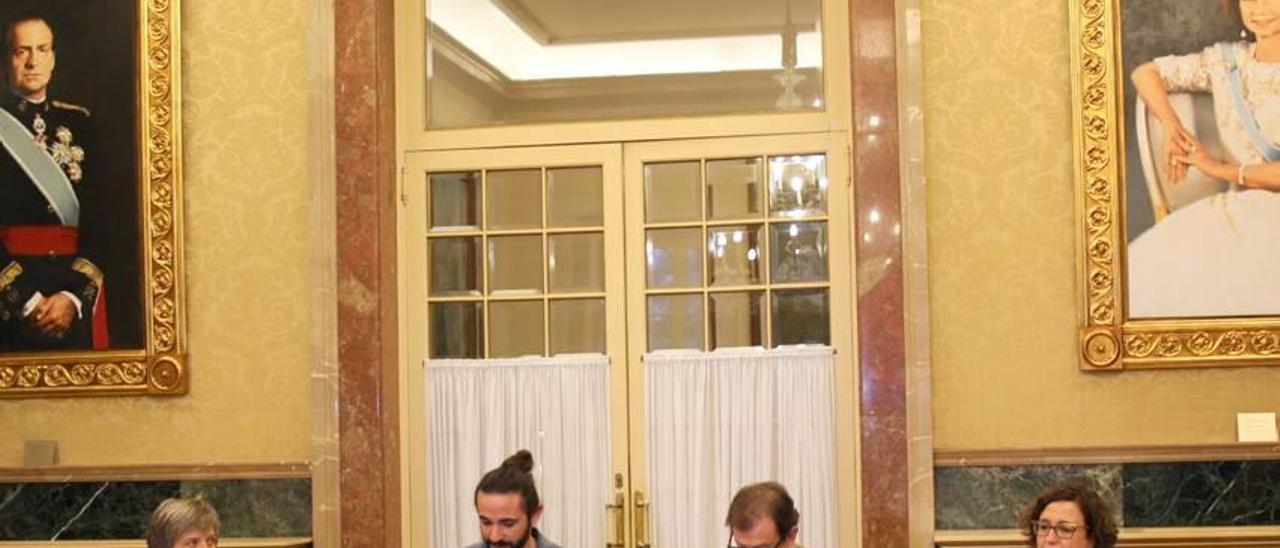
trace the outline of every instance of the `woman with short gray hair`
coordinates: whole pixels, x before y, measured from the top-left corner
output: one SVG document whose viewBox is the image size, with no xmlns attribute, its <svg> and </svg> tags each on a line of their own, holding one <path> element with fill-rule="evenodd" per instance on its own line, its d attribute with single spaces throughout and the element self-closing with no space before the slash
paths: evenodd
<svg viewBox="0 0 1280 548">
<path fill-rule="evenodd" d="M 170 498 L 159 504 L 151 516 L 146 532 L 147 548 L 216 548 L 220 526 L 219 516 L 215 508 L 202 498 Z"/>
</svg>

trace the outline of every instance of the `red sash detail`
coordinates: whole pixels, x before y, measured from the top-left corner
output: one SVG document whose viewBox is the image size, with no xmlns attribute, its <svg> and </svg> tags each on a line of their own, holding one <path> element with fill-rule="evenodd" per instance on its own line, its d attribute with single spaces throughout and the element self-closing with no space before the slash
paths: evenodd
<svg viewBox="0 0 1280 548">
<path fill-rule="evenodd" d="M 78 253 L 78 228 L 73 226 L 55 225 L 19 225 L 15 226 L 0 226 L 0 240 L 11 255 L 74 255 Z"/>
<path fill-rule="evenodd" d="M 14 226 L 0 226 L 0 241 L 10 254 L 21 256 L 74 255 L 78 254 L 78 228 L 72 226 L 56 225 L 18 225 Z M 109 347 L 108 323 L 106 304 L 105 288 L 100 286 L 95 303 L 81 303 L 92 307 L 92 343 L 94 349 L 105 349 Z"/>
</svg>

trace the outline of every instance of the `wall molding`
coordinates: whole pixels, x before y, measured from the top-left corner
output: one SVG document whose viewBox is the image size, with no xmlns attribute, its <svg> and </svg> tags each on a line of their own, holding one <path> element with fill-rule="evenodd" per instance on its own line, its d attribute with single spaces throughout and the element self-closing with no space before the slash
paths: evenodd
<svg viewBox="0 0 1280 548">
<path fill-rule="evenodd" d="M 1273 443 L 1251 444 L 1238 443 L 1212 445 L 1184 446 L 1077 447 L 1065 448 L 966 450 L 935 450 L 934 455 L 934 467 L 1022 466 L 1029 465 L 1100 464 L 1215 461 L 1261 461 L 1280 460 L 1280 444 Z"/>
<path fill-rule="evenodd" d="M 1197 527 L 1175 528 L 1121 528 L 1117 546 L 1121 548 L 1156 548 L 1160 547 L 1197 548 L 1210 548 L 1274 546 L 1280 545 L 1280 526 L 1258 526 L 1254 527 Z M 935 547 L 940 548 L 997 548 L 1026 546 L 1026 540 L 1018 530 L 967 530 L 963 531 L 940 531 L 935 534 Z"/>
<path fill-rule="evenodd" d="M 156 465 L 118 466 L 62 466 L 31 468 L 0 468 L 0 483 L 46 483 L 124 481 L 182 481 L 260 479 L 310 479 L 312 475 L 310 463 L 271 463 L 265 464 Z"/>
</svg>

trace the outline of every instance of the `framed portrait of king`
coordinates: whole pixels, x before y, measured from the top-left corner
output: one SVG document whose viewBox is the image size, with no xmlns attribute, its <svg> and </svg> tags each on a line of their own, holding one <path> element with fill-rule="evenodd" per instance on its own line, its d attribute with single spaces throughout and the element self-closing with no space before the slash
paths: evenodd
<svg viewBox="0 0 1280 548">
<path fill-rule="evenodd" d="M 1077 218 L 1080 364 L 1090 370 L 1267 365 L 1280 365 L 1280 242 L 1280 23 L 1280 0 L 1071 0 L 1070 9 Z"/>
<path fill-rule="evenodd" d="M 14 0 L 0 3 L 0 28 L 4 34 L 4 89 L 0 99 L 0 397 L 83 395 L 185 394 L 188 380 L 186 358 L 180 124 L 179 0 Z"/>
</svg>

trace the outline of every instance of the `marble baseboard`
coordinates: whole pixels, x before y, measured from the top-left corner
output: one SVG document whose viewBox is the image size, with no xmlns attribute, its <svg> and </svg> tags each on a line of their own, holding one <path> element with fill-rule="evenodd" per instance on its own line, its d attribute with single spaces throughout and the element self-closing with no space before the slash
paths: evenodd
<svg viewBox="0 0 1280 548">
<path fill-rule="evenodd" d="M 1094 485 L 1115 511 L 1118 524 L 1127 527 L 1174 527 L 1280 525 L 1280 461 L 1216 461 L 1212 462 L 956 467 L 935 468 L 936 530 L 1004 529 L 1015 527 L 1018 514 L 1037 492 L 1049 485 L 1069 479 L 1083 479 Z"/>
<path fill-rule="evenodd" d="M 223 537 L 309 537 L 311 533 L 311 492 L 309 479 L 264 479 L 250 480 L 30 483 L 0 483 L 0 541 L 37 540 L 137 539 L 143 536 L 148 518 L 156 505 L 168 497 L 202 495 L 219 510 Z"/>
</svg>

